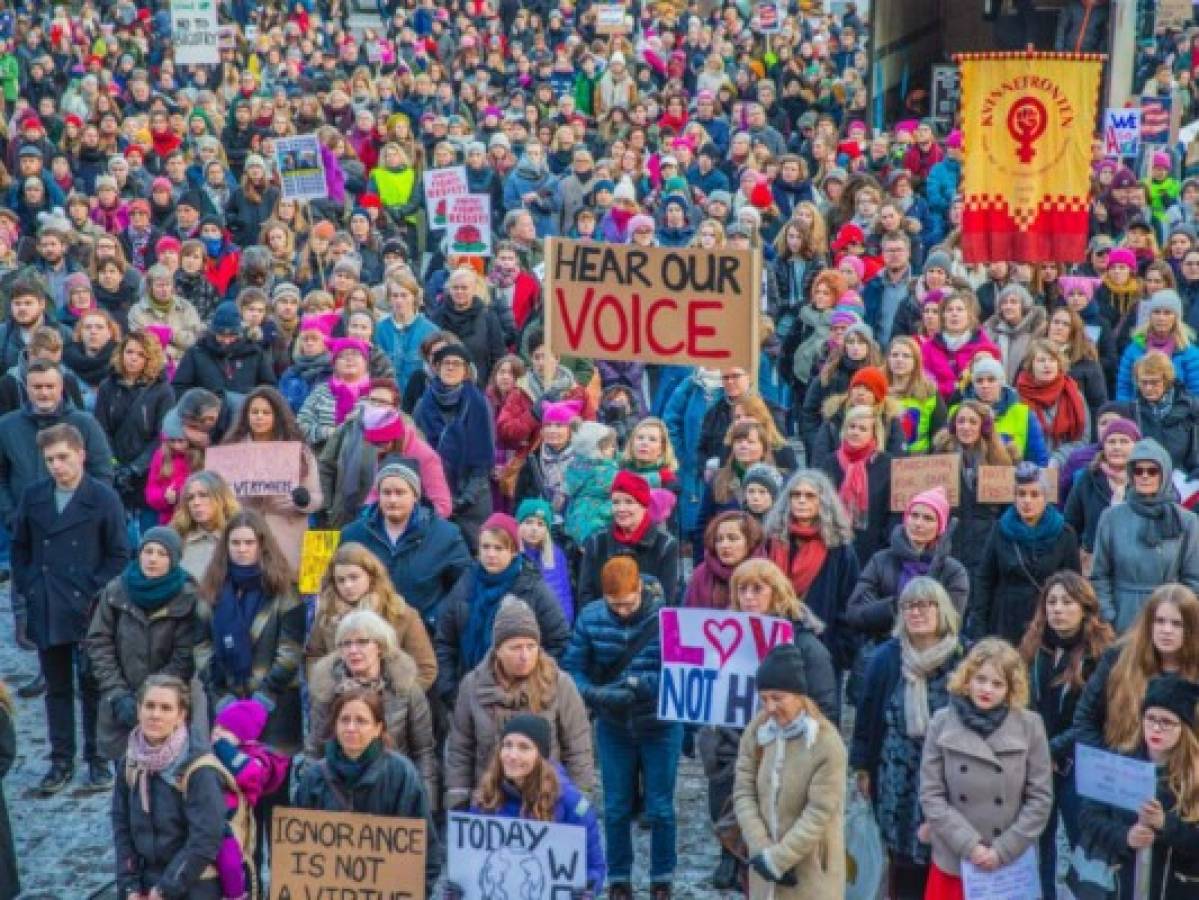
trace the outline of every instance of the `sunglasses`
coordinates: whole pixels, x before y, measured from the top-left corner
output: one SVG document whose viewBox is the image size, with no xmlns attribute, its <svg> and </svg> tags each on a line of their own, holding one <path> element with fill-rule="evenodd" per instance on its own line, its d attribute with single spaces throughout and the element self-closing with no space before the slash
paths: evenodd
<svg viewBox="0 0 1199 900">
<path fill-rule="evenodd" d="M 1133 477 L 1145 477 L 1145 478 L 1157 476 L 1160 472 L 1159 468 L 1152 465 L 1146 466 L 1134 466 L 1132 471 Z"/>
</svg>

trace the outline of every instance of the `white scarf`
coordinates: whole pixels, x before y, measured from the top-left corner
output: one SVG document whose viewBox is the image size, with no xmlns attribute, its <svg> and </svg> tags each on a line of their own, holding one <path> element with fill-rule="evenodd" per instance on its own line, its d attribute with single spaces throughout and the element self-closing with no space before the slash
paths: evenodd
<svg viewBox="0 0 1199 900">
<path fill-rule="evenodd" d="M 902 662 L 902 675 L 905 682 L 904 705 L 905 723 L 907 736 L 911 738 L 923 738 L 929 725 L 930 715 L 927 682 L 927 678 L 944 664 L 956 650 L 958 643 L 956 635 L 948 634 L 937 643 L 922 651 L 917 651 L 906 637 L 901 638 Z"/>
</svg>

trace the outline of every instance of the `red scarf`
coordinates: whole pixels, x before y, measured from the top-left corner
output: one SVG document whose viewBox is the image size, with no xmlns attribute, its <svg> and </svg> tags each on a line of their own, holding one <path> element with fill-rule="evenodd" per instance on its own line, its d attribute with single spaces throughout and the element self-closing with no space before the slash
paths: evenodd
<svg viewBox="0 0 1199 900">
<path fill-rule="evenodd" d="M 818 526 L 791 522 L 789 528 L 789 541 L 771 540 L 769 548 L 770 559 L 787 574 L 798 596 L 803 599 L 823 567 L 828 552 Z"/>
<path fill-rule="evenodd" d="M 1050 440 L 1058 443 L 1082 439 L 1086 423 L 1086 407 L 1085 402 L 1074 380 L 1063 374 L 1048 384 L 1038 384 L 1030 373 L 1022 371 L 1017 377 L 1016 386 L 1019 396 L 1035 413 L 1043 431 Z M 1047 412 L 1056 405 L 1056 414 L 1051 422 L 1048 417 Z"/>
<path fill-rule="evenodd" d="M 652 525 L 651 518 L 648 508 L 640 522 L 632 531 L 623 530 L 613 521 L 612 532 L 616 541 L 622 545 L 631 546 L 638 544 Z"/>
<path fill-rule="evenodd" d="M 869 485 L 866 467 L 876 452 L 876 441 L 872 438 L 865 446 L 855 449 L 847 446 L 843 440 L 836 452 L 836 457 L 843 471 L 843 479 L 838 493 L 845 504 L 855 527 L 860 527 L 867 519 L 869 501 L 868 497 Z"/>
</svg>

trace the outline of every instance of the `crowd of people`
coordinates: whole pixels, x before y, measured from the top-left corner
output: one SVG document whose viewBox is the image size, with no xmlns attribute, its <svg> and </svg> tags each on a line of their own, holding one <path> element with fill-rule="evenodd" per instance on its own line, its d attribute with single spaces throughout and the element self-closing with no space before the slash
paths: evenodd
<svg viewBox="0 0 1199 900">
<path fill-rule="evenodd" d="M 645 896 L 633 876 L 635 822 L 649 828 L 648 896 L 663 900 L 689 878 L 775 900 L 844 897 L 846 796 L 868 800 L 883 838 L 888 898 L 963 898 L 962 865 L 992 872 L 1036 851 L 1043 895 L 1130 896 L 1137 859 L 1151 859 L 1148 899 L 1192 898 L 1199 879 L 1199 517 L 1188 508 L 1199 468 L 1199 185 L 1174 151 L 1148 152 L 1143 176 L 1094 142 L 1090 243 L 1081 263 L 966 262 L 961 251 L 962 133 L 928 117 L 919 91 L 888 129 L 867 127 L 867 11 L 784 3 L 778 30 L 764 28 L 758 4 L 630 4 L 624 34 L 598 34 L 595 4 L 476 0 L 381 2 L 382 27 L 351 34 L 346 0 L 220 4 L 219 65 L 179 65 L 168 4 L 97 0 L 55 5 L 19 1 L 0 9 L 0 562 L 11 585 L 18 646 L 37 653 L 39 675 L 15 692 L 44 699 L 49 755 L 37 792 L 111 791 L 114 871 L 121 900 L 261 897 L 278 806 L 425 819 L 427 889 L 460 898 L 471 888 L 445 876 L 445 815 L 456 811 L 578 825 L 586 832 L 586 884 L 574 898 Z M 712 369 L 561 356 L 546 333 L 542 299 L 547 239 L 750 252 L 761 262 L 758 365 Z M 769 652 L 757 672 L 758 711 L 744 730 L 659 719 L 660 610 L 671 605 L 786 618 L 795 638 Z M 424 174 L 463 165 L 470 190 L 491 199 L 491 256 L 455 253 L 425 200 Z M 204 459 L 212 446 L 299 444 L 299 479 L 287 493 L 242 498 Z M 1076 744 L 1156 765 L 1156 795 L 1131 813 L 1076 792 Z M 684 754 L 701 760 L 719 865 L 710 876 L 680 867 L 677 777 Z M 1143 48 L 1137 88 L 1190 107 L 1193 40 L 1168 31 Z M 892 511 L 892 463 L 927 454 L 956 454 L 959 484 L 929 489 Z M 325 189 L 304 201 L 285 191 L 274 147 L 293 135 L 316 135 Z M 310 528 L 340 533 L 317 592 L 300 592 L 301 546 Z M 0 815 L 0 899 L 19 895 L 20 842 Z M 1061 32 L 1094 46 L 1105 4 L 1068 3 Z M 0 775 L 16 757 L 12 697 L 0 688 Z M 979 491 L 986 466 L 1013 472 L 1011 503 Z"/>
</svg>

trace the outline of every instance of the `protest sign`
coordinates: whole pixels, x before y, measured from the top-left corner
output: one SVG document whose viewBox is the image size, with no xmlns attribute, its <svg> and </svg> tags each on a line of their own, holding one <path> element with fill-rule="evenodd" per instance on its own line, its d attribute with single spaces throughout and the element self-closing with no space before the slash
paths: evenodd
<svg viewBox="0 0 1199 900">
<path fill-rule="evenodd" d="M 944 127 L 951 127 L 956 120 L 961 97 L 960 68 L 954 64 L 939 64 L 932 66 L 931 85 L 931 113 L 933 118 L 943 123 Z"/>
<path fill-rule="evenodd" d="M 339 544 L 340 534 L 337 530 L 309 530 L 304 533 L 301 549 L 299 581 L 298 588 L 301 594 L 311 594 L 320 590 L 320 583 Z"/>
<path fill-rule="evenodd" d="M 720 610 L 670 608 L 659 611 L 662 662 L 657 717 L 662 720 L 710 724 L 740 728 L 747 724 L 757 708 L 756 673 L 760 662 L 773 647 L 793 640 L 793 625 L 788 621 L 773 617 Z"/>
<path fill-rule="evenodd" d="M 1177 130 L 1174 109 L 1173 98 L 1168 96 L 1162 97 L 1153 97 L 1143 96 L 1141 100 L 1141 143 L 1159 146 L 1171 143 L 1171 134 Z"/>
<path fill-rule="evenodd" d="M 765 0 L 756 4 L 755 9 L 755 18 L 758 31 L 762 33 L 776 33 L 781 30 L 782 18 L 778 4 L 772 0 Z"/>
<path fill-rule="evenodd" d="M 1134 812 L 1138 811 L 1143 803 L 1156 795 L 1156 772 L 1154 763 L 1122 756 L 1079 743 L 1076 744 L 1075 773 L 1076 790 L 1080 796 Z"/>
<path fill-rule="evenodd" d="M 424 820 L 279 807 L 273 811 L 271 823 L 271 895 L 274 900 L 306 900 L 317 897 L 369 897 L 393 900 L 422 900 L 425 896 L 425 862 L 427 839 Z"/>
<path fill-rule="evenodd" d="M 759 294 L 762 284 L 757 254 L 735 250 L 674 249 L 589 243 L 551 237 L 547 242 L 545 318 L 552 350 L 559 355 L 664 364 L 699 365 L 711 368 L 741 366 L 751 373 L 757 372 Z"/>
<path fill-rule="evenodd" d="M 1156 0 L 1156 15 L 1154 31 L 1158 33 L 1167 29 L 1181 30 L 1190 25 L 1194 18 L 1193 0 Z"/>
<path fill-rule="evenodd" d="M 490 196 L 479 194 L 466 194 L 448 197 L 445 227 L 447 231 L 449 253 L 482 256 L 490 256 L 492 251 L 491 213 Z"/>
<path fill-rule="evenodd" d="M 582 826 L 450 812 L 447 831 L 448 852 L 447 879 L 463 889 L 462 900 L 493 900 L 504 897 L 569 898 L 573 890 L 587 887 L 586 831 Z"/>
<path fill-rule="evenodd" d="M 981 503 L 1012 503 L 1015 499 L 1015 466 L 991 466 L 983 465 L 978 468 L 977 500 Z M 1048 502 L 1056 503 L 1058 499 L 1058 483 L 1059 475 L 1056 467 L 1050 466 L 1041 470 L 1042 481 Z"/>
<path fill-rule="evenodd" d="M 177 65 L 216 65 L 220 63 L 219 30 L 217 0 L 171 0 L 170 6 L 171 28 L 171 39 L 174 46 L 174 58 Z"/>
<path fill-rule="evenodd" d="M 961 865 L 964 895 L 967 900 L 1029 900 L 1042 897 L 1036 846 L 1029 846 L 1026 851 L 1009 864 L 993 871 L 979 869 L 967 860 L 963 860 Z"/>
<path fill-rule="evenodd" d="M 1139 153 L 1141 137 L 1141 110 L 1137 108 L 1126 109 L 1119 108 L 1105 110 L 1103 131 L 1105 146 L 1105 153 L 1108 157 L 1119 158 L 1135 158 Z"/>
<path fill-rule="evenodd" d="M 446 224 L 449 198 L 469 194 L 465 166 L 451 166 L 427 170 L 423 173 L 423 185 L 425 197 L 425 206 L 428 215 L 430 230 L 442 230 Z"/>
<path fill-rule="evenodd" d="M 315 134 L 304 134 L 291 137 L 280 137 L 275 139 L 275 163 L 281 179 L 282 196 L 286 199 L 303 200 L 325 199 L 329 193 L 318 139 Z"/>
<path fill-rule="evenodd" d="M 287 442 L 246 442 L 208 447 L 205 453 L 205 468 L 222 476 L 238 498 L 288 495 L 300 480 L 302 444 L 297 441 Z"/>
<path fill-rule="evenodd" d="M 608 35 L 620 35 L 628 33 L 629 29 L 625 17 L 625 7 L 621 4 L 604 3 L 595 5 L 596 14 L 595 29 L 597 34 Z"/>
<path fill-rule="evenodd" d="M 891 484 L 890 507 L 892 512 L 903 512 L 909 500 L 916 495 L 937 486 L 944 487 L 951 506 L 959 506 L 960 481 L 959 476 L 960 459 L 958 454 L 935 454 L 927 456 L 892 459 L 891 466 Z"/>
</svg>

